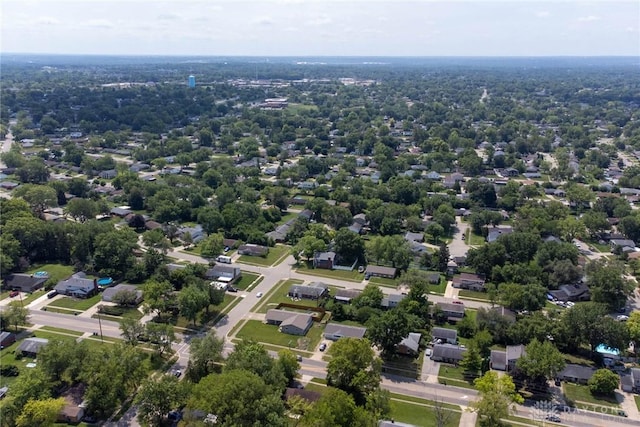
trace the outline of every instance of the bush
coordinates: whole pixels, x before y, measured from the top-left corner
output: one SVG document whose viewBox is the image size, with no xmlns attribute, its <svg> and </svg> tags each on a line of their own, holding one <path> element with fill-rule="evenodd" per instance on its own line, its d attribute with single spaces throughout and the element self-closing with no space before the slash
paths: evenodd
<svg viewBox="0 0 640 427">
<path fill-rule="evenodd" d="M 19 374 L 19 370 L 17 366 L 13 365 L 7 365 L 0 368 L 0 375 L 4 377 L 9 377 L 18 376 Z"/>
<path fill-rule="evenodd" d="M 615 373 L 607 369 L 598 369 L 589 380 L 588 383 L 589 388 L 592 394 L 597 395 L 608 395 L 614 392 L 618 387 L 619 380 L 619 376 Z"/>
</svg>

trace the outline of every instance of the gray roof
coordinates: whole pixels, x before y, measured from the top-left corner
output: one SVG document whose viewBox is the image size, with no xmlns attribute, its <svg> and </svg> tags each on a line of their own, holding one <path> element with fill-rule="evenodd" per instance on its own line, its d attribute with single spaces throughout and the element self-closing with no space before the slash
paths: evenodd
<svg viewBox="0 0 640 427">
<path fill-rule="evenodd" d="M 450 329 L 438 327 L 434 327 L 433 329 L 432 327 L 432 334 L 433 338 L 448 339 L 457 339 L 457 331 L 454 329 Z"/>
<path fill-rule="evenodd" d="M 366 332 L 366 328 L 353 326 L 349 326 L 335 323 L 327 323 L 324 333 L 325 336 L 329 335 L 336 336 L 348 337 L 357 338 L 363 338 Z"/>
<path fill-rule="evenodd" d="M 71 292 L 76 293 L 89 293 L 94 289 L 96 285 L 93 279 L 86 279 L 86 273 L 80 272 L 75 274 L 69 278 L 63 281 L 58 282 L 58 284 L 53 288 L 60 293 L 67 293 Z"/>
<path fill-rule="evenodd" d="M 31 353 L 37 354 L 40 350 L 42 348 L 48 344 L 48 339 L 42 338 L 38 338 L 34 337 L 32 338 L 28 338 L 23 340 L 18 347 L 18 352 L 22 352 Z"/>
<path fill-rule="evenodd" d="M 500 364 L 506 366 L 507 364 L 507 358 L 506 351 L 502 350 L 491 350 L 490 355 L 490 360 L 492 364 Z"/>
<path fill-rule="evenodd" d="M 12 289 L 19 289 L 24 292 L 31 292 L 36 289 L 40 287 L 47 281 L 49 277 L 36 277 L 32 275 L 26 274 L 20 274 L 11 274 L 6 276 L 4 280 L 7 288 Z"/>
<path fill-rule="evenodd" d="M 445 359 L 462 360 L 466 351 L 466 349 L 456 345 L 448 344 L 437 344 L 433 346 L 431 358 L 433 359 L 438 358 Z"/>
<path fill-rule="evenodd" d="M 394 307 L 401 301 L 406 297 L 406 295 L 398 294 L 390 294 L 385 296 L 384 296 L 381 302 L 381 306 L 386 308 L 390 307 Z"/>
<path fill-rule="evenodd" d="M 318 298 L 324 294 L 327 290 L 327 285 L 318 282 L 307 285 L 292 285 L 289 289 L 288 294 L 292 296 L 300 296 L 298 297 L 307 296 L 312 296 Z"/>
<path fill-rule="evenodd" d="M 401 341 L 399 345 L 404 346 L 416 352 L 418 351 L 421 337 L 421 333 L 415 333 L 411 332 L 413 333 L 409 333 L 407 337 L 406 337 Z"/>
<path fill-rule="evenodd" d="M 567 364 L 565 367 L 558 375 L 561 378 L 575 378 L 585 380 L 589 380 L 595 371 L 594 368 L 587 366 L 575 364 Z"/>
<path fill-rule="evenodd" d="M 313 320 L 311 315 L 303 313 L 294 313 L 286 319 L 281 322 L 281 327 L 288 326 L 293 326 L 301 330 L 307 330 L 311 324 Z"/>
<path fill-rule="evenodd" d="M 507 360 L 516 360 L 523 356 L 526 352 L 525 350 L 525 346 L 521 344 L 522 345 L 508 346 L 506 348 L 506 352 Z"/>
<path fill-rule="evenodd" d="M 377 266 L 369 265 L 366 269 L 366 273 L 373 274 L 394 275 L 396 274 L 397 270 L 396 268 L 391 267 Z"/>
<path fill-rule="evenodd" d="M 327 251 L 329 252 L 317 252 L 314 254 L 314 258 L 318 261 L 327 261 L 334 260 L 336 256 L 336 253 L 331 251 Z"/>
<path fill-rule="evenodd" d="M 236 278 L 236 277 L 240 276 L 241 272 L 239 267 L 236 267 L 218 264 L 213 267 L 207 270 L 205 274 L 206 278 L 210 279 L 222 277 Z"/>
<path fill-rule="evenodd" d="M 102 300 L 108 302 L 112 302 L 114 297 L 118 292 L 125 291 L 135 291 L 138 299 L 142 298 L 142 292 L 137 286 L 128 284 L 119 284 L 115 286 L 105 289 L 102 293 Z"/>
<path fill-rule="evenodd" d="M 362 291 L 358 289 L 338 289 L 335 293 L 335 299 L 338 300 L 345 301 L 349 301 L 354 298 L 355 298 L 360 295 Z"/>
<path fill-rule="evenodd" d="M 465 312 L 465 306 L 462 304 L 456 304 L 445 302 L 439 302 L 435 305 L 445 312 L 457 313 L 464 314 Z"/>
</svg>

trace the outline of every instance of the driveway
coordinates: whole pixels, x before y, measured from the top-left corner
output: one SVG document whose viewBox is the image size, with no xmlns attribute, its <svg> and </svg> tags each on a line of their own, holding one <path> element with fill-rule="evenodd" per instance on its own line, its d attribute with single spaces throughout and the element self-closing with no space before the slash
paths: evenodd
<svg viewBox="0 0 640 427">
<path fill-rule="evenodd" d="M 467 233 L 469 227 L 468 223 L 462 221 L 461 217 L 457 216 L 456 219 L 456 231 L 454 232 L 453 239 L 449 247 L 450 257 L 456 257 L 465 256 L 469 248 L 465 241 L 463 238 Z"/>
</svg>

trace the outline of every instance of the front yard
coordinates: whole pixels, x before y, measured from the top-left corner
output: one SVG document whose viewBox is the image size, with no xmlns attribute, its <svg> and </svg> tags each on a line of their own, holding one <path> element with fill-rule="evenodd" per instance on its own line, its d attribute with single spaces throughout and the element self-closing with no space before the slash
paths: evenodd
<svg viewBox="0 0 640 427">
<path fill-rule="evenodd" d="M 260 277 L 258 274 L 251 273 L 243 271 L 241 277 L 238 281 L 233 284 L 234 287 L 240 290 L 244 290 L 248 289 L 249 286 Z"/>
<path fill-rule="evenodd" d="M 339 270 L 333 270 L 314 268 L 312 263 L 304 261 L 301 261 L 297 266 L 296 272 L 303 274 L 314 276 L 331 278 L 359 283 L 364 279 L 364 273 L 358 273 L 357 268 L 351 271 Z"/>
<path fill-rule="evenodd" d="M 438 380 L 440 384 L 442 384 L 471 389 L 475 389 L 472 378 L 467 378 L 464 373 L 464 369 L 459 366 L 450 365 L 446 364 L 441 364 L 438 375 Z"/>
<path fill-rule="evenodd" d="M 614 394 L 607 396 L 594 396 L 590 391 L 588 386 L 569 383 L 563 383 L 563 390 L 567 398 L 576 403 L 576 406 L 580 407 L 580 403 L 585 403 L 594 405 L 618 408 L 619 405 Z"/>
<path fill-rule="evenodd" d="M 265 257 L 253 256 L 241 255 L 237 260 L 237 262 L 244 263 L 250 265 L 263 266 L 267 267 L 276 265 L 283 261 L 288 255 L 290 250 L 288 246 L 277 246 L 269 248 L 269 252 Z"/>
<path fill-rule="evenodd" d="M 314 323 L 304 337 L 293 335 L 283 333 L 279 331 L 278 326 L 266 324 L 258 320 L 249 320 L 239 331 L 236 336 L 242 339 L 249 339 L 264 343 L 305 351 L 313 351 L 318 344 L 322 336 L 323 328 L 319 323 Z"/>
<path fill-rule="evenodd" d="M 80 311 L 84 311 L 92 307 L 96 304 L 101 301 L 101 292 L 92 297 L 84 299 L 78 298 L 74 298 L 65 296 L 61 298 L 57 299 L 49 304 L 47 306 Z"/>
<path fill-rule="evenodd" d="M 460 298 L 465 298 L 484 301 L 490 302 L 490 300 L 487 292 L 481 292 L 464 289 L 460 289 L 458 294 Z"/>
<path fill-rule="evenodd" d="M 398 355 L 397 357 L 387 360 L 383 360 L 382 372 L 388 374 L 400 376 L 418 380 L 421 378 L 422 368 L 422 363 L 424 359 L 424 350 L 419 353 L 417 357 Z"/>
<path fill-rule="evenodd" d="M 304 283 L 302 281 L 294 279 L 288 279 L 275 286 L 264 298 L 265 300 L 261 301 L 256 305 L 260 308 L 253 307 L 255 308 L 251 310 L 258 313 L 265 313 L 270 309 L 275 309 L 280 303 L 292 303 L 306 307 L 317 307 L 318 305 L 317 301 L 313 300 L 301 299 L 296 301 L 288 295 L 289 288 L 293 285 Z"/>
</svg>

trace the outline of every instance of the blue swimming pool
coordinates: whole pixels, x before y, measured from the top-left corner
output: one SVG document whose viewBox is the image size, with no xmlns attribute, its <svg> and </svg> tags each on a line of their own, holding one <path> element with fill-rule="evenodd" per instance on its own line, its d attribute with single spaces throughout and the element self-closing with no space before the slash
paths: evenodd
<svg viewBox="0 0 640 427">
<path fill-rule="evenodd" d="M 101 278 L 97 280 L 97 284 L 100 286 L 108 286 L 112 284 L 113 283 L 113 279 L 109 277 L 107 278 Z"/>
<path fill-rule="evenodd" d="M 32 274 L 34 275 L 32 276 L 37 277 L 48 277 L 48 273 L 45 271 L 38 271 Z"/>
</svg>

